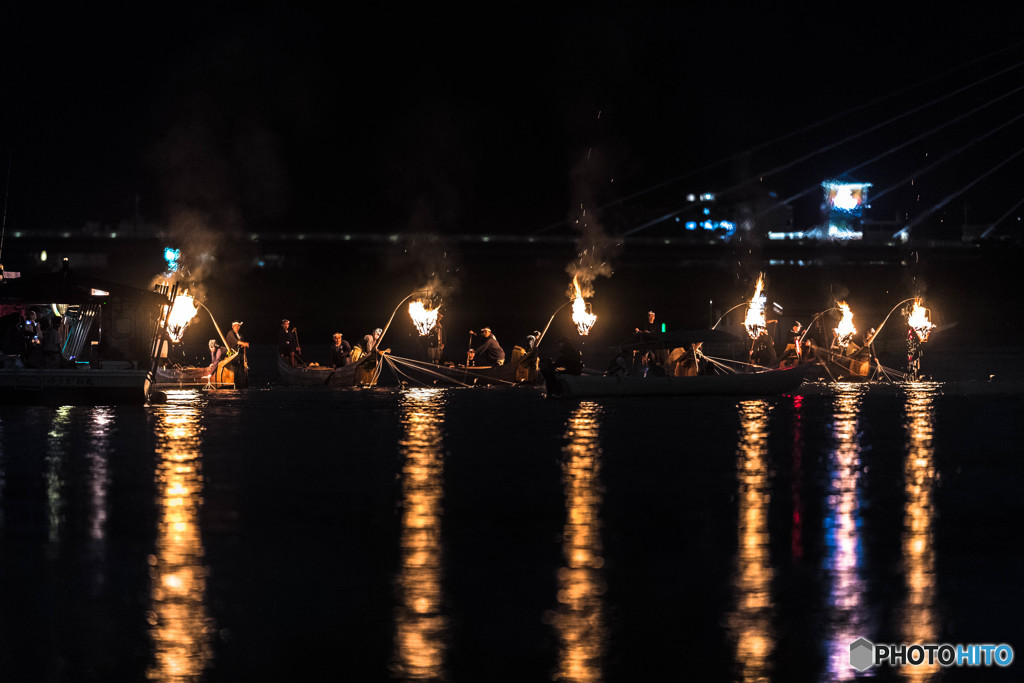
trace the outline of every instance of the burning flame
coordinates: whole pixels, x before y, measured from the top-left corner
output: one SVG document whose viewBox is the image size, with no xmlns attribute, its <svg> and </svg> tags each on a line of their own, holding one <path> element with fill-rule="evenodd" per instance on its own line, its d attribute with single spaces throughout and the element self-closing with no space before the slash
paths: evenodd
<svg viewBox="0 0 1024 683">
<path fill-rule="evenodd" d="M 834 330 L 836 337 L 836 343 L 841 347 L 847 347 L 852 337 L 856 333 L 856 329 L 853 324 L 853 314 L 847 303 L 840 301 L 839 306 L 842 312 L 842 317 L 838 325 Z"/>
<path fill-rule="evenodd" d="M 186 291 L 182 291 L 175 299 L 167 319 L 167 332 L 172 342 L 180 342 L 187 325 L 197 316 L 199 308 L 192 296 L 188 295 Z"/>
<path fill-rule="evenodd" d="M 756 339 L 766 328 L 765 308 L 766 300 L 766 296 L 762 293 L 763 287 L 763 273 L 758 278 L 754 294 L 749 305 L 744 323 L 747 332 L 751 339 Z"/>
<path fill-rule="evenodd" d="M 574 275 L 573 282 L 575 297 L 573 303 L 573 313 L 572 318 L 577 327 L 578 333 L 582 336 L 586 336 L 595 322 L 597 316 L 589 311 L 589 306 L 583 298 L 578 282 L 577 276 Z"/>
<path fill-rule="evenodd" d="M 936 326 L 930 321 L 928 310 L 922 306 L 920 299 L 915 299 L 913 305 L 911 312 L 907 320 L 909 327 L 914 330 L 922 342 L 926 342 L 931 331 Z"/>
<path fill-rule="evenodd" d="M 415 301 L 409 304 L 409 313 L 418 332 L 421 336 L 426 335 L 433 329 L 436 324 L 439 311 L 439 307 L 432 310 L 427 310 L 423 303 L 419 301 Z"/>
</svg>

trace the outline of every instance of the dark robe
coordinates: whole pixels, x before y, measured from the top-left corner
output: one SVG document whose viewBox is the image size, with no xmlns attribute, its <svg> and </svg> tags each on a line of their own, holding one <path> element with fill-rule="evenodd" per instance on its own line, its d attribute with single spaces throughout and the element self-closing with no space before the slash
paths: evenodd
<svg viewBox="0 0 1024 683">
<path fill-rule="evenodd" d="M 499 361 L 503 362 L 505 358 L 505 354 L 503 350 L 500 346 L 495 336 L 492 333 L 480 346 L 475 349 L 475 361 L 477 365 L 486 366 L 492 366 L 497 365 Z"/>
<path fill-rule="evenodd" d="M 277 342 L 277 346 L 279 353 L 283 356 L 291 356 L 297 349 L 297 338 L 295 330 L 291 329 L 287 330 L 280 328 L 278 333 Z"/>
<path fill-rule="evenodd" d="M 563 342 L 560 346 L 560 355 L 555 361 L 555 370 L 564 374 L 577 375 L 581 375 L 583 367 L 582 353 L 571 344 Z"/>
<path fill-rule="evenodd" d="M 775 367 L 777 363 L 777 357 L 775 349 L 770 337 L 766 334 L 761 334 L 753 343 L 750 354 L 751 362 L 757 365 L 768 367 Z"/>
<path fill-rule="evenodd" d="M 342 339 L 340 344 L 332 345 L 331 350 L 330 366 L 337 368 L 346 365 L 349 361 L 352 348 L 350 343 Z"/>
</svg>

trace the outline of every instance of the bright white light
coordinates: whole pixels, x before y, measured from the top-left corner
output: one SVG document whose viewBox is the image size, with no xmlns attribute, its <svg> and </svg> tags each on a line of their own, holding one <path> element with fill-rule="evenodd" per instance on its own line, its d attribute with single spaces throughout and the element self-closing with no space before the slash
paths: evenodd
<svg viewBox="0 0 1024 683">
<path fill-rule="evenodd" d="M 843 187 L 838 190 L 833 202 L 836 207 L 844 210 L 849 211 L 857 207 L 858 203 L 851 190 L 849 187 Z"/>
</svg>

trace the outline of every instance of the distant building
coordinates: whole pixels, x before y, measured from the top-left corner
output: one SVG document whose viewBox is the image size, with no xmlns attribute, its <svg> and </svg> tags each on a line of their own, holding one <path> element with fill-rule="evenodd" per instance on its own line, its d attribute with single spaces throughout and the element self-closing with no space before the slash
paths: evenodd
<svg viewBox="0 0 1024 683">
<path fill-rule="evenodd" d="M 769 232 L 769 238 L 775 240 L 797 239 L 826 240 L 861 240 L 865 238 L 864 223 L 864 212 L 870 206 L 867 202 L 868 190 L 873 184 L 844 180 L 829 180 L 822 183 L 824 194 L 822 208 L 822 224 L 806 230 L 787 232 Z"/>
</svg>

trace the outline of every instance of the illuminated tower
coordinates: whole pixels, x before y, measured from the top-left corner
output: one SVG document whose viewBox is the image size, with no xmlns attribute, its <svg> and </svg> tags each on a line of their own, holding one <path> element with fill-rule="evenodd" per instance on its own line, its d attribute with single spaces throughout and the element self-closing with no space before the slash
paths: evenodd
<svg viewBox="0 0 1024 683">
<path fill-rule="evenodd" d="M 824 228 L 829 239 L 863 239 L 862 221 L 864 208 L 868 208 L 867 196 L 871 183 L 848 182 L 837 180 L 831 180 L 821 183 L 824 190 L 824 202 L 823 209 L 826 221 Z"/>
</svg>

